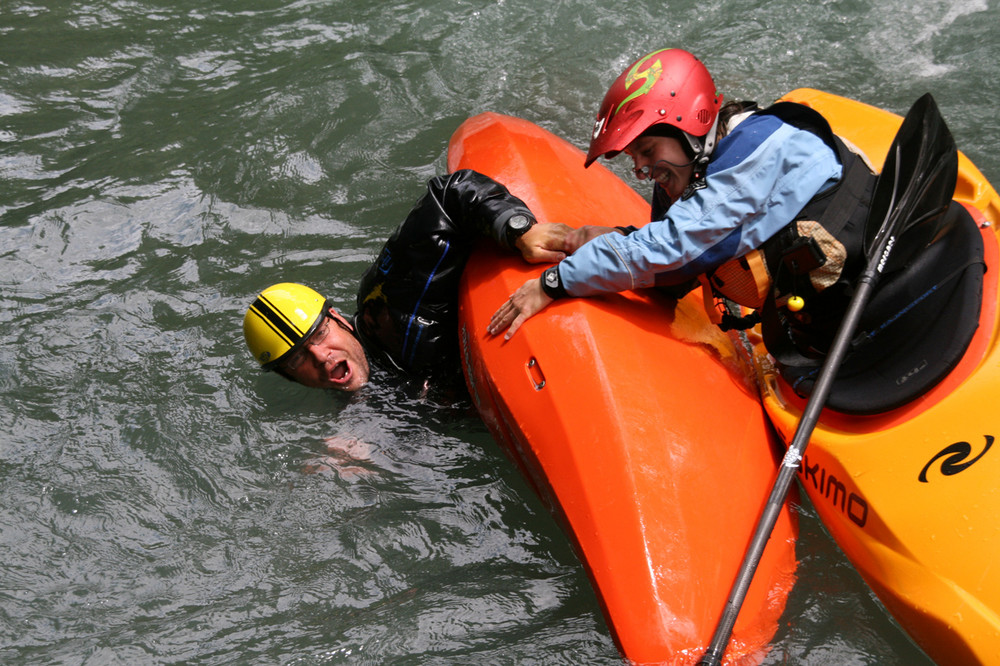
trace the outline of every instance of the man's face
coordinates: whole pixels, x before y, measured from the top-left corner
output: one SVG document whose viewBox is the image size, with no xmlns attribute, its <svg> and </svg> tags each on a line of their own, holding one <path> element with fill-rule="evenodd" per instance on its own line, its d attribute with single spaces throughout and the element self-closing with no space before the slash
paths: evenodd
<svg viewBox="0 0 1000 666">
<path fill-rule="evenodd" d="M 319 327 L 309 338 L 304 345 L 279 367 L 294 380 L 306 386 L 318 388 L 329 388 L 349 392 L 358 391 L 369 379 L 369 365 L 364 351 L 358 339 L 353 335 L 351 324 L 331 308 Z"/>
</svg>

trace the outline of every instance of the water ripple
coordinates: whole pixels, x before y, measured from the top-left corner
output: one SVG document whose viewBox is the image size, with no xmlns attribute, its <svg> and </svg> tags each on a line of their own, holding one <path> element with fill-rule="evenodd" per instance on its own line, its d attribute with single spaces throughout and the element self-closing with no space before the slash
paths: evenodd
<svg viewBox="0 0 1000 666">
<path fill-rule="evenodd" d="M 726 96 L 769 100 L 796 86 L 821 87 L 900 111 L 924 89 L 934 89 L 960 144 L 995 183 L 999 178 L 996 66 L 999 41 L 984 0 L 964 4 L 686 0 L 670 4 L 572 0 L 564 3 L 304 0 L 102 1 L 83 3 L 11 3 L 0 12 L 0 389 L 3 585 L 0 595 L 0 661 L 15 663 L 415 663 L 620 664 L 596 598 L 567 538 L 489 436 L 466 399 L 377 376 L 377 385 L 351 399 L 310 391 L 257 371 L 239 333 L 243 310 L 263 285 L 287 278 L 318 285 L 347 313 L 353 309 L 357 279 L 430 177 L 443 170 L 447 138 L 464 118 L 487 109 L 529 118 L 583 146 L 605 86 L 634 56 L 661 46 L 682 45 L 703 55 Z M 800 580 L 768 663 L 924 663 L 805 509 Z"/>
</svg>

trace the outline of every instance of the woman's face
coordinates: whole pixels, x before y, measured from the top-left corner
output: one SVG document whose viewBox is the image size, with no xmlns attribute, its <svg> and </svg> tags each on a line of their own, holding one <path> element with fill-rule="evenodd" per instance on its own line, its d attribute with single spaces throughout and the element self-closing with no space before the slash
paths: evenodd
<svg viewBox="0 0 1000 666">
<path fill-rule="evenodd" d="M 678 200 L 691 181 L 694 171 L 694 164 L 688 157 L 679 141 L 672 137 L 653 136 L 645 135 L 637 138 L 625 148 L 624 152 L 633 159 L 635 175 L 641 180 L 651 179 L 667 193 L 672 203 Z"/>
</svg>

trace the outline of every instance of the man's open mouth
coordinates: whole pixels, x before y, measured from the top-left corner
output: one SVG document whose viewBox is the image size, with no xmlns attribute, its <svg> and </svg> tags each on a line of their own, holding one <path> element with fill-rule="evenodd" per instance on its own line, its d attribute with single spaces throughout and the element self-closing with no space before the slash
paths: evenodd
<svg viewBox="0 0 1000 666">
<path fill-rule="evenodd" d="M 342 360 L 337 363 L 330 372 L 330 376 L 332 380 L 339 383 L 344 381 L 350 375 L 350 369 L 347 360 Z"/>
</svg>

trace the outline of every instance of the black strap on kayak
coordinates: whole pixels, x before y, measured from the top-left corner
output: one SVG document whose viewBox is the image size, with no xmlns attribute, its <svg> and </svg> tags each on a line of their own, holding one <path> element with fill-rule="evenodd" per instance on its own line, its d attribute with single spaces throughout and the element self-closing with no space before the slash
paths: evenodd
<svg viewBox="0 0 1000 666">
<path fill-rule="evenodd" d="M 724 332 L 735 330 L 738 331 L 744 331 L 749 329 L 760 323 L 761 319 L 760 313 L 756 310 L 745 315 L 736 315 L 726 302 L 725 308 L 722 314 L 718 327 Z"/>
</svg>

